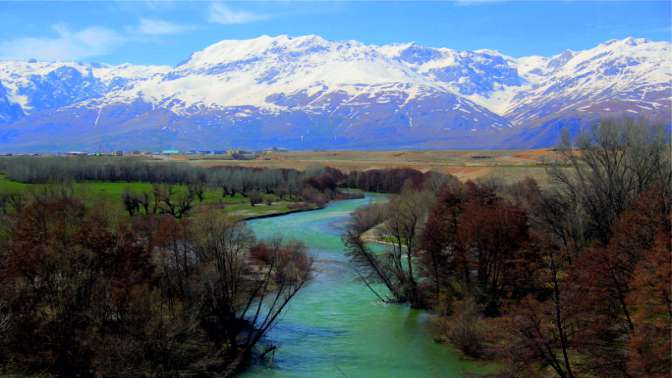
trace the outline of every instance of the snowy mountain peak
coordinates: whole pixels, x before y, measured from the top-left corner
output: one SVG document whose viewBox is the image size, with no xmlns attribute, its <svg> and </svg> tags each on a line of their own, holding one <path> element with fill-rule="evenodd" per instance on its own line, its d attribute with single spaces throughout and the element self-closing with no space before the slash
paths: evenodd
<svg viewBox="0 0 672 378">
<path fill-rule="evenodd" d="M 651 41 L 645 38 L 639 38 L 631 37 L 632 36 L 621 39 L 614 39 L 607 41 L 600 45 L 610 46 L 625 45 L 632 46 L 636 46 L 642 44 L 650 43 Z"/>
<path fill-rule="evenodd" d="M 479 50 L 474 50 L 474 53 L 486 55 L 499 56 L 503 57 L 507 59 L 513 59 L 508 56 L 497 50 L 489 49 L 477 49 Z"/>
<path fill-rule="evenodd" d="M 491 49 L 468 51 L 429 47 L 414 42 L 383 45 L 369 45 L 356 41 L 331 41 L 318 36 L 264 35 L 253 39 L 220 41 L 192 54 L 190 58 L 175 67 L 124 64 L 115 66 L 93 63 L 0 61 L 0 125 L 20 124 L 45 114 L 45 123 L 59 118 L 50 112 L 61 114 L 65 122 L 83 122 L 94 128 L 128 122 L 141 128 L 136 119 L 147 117 L 141 125 L 156 125 L 198 118 L 200 127 L 253 125 L 249 129 L 272 127 L 268 134 L 291 126 L 298 136 L 330 134 L 334 138 L 372 133 L 371 137 L 385 137 L 372 132 L 381 128 L 410 140 L 440 139 L 459 134 L 501 130 L 545 124 L 555 118 L 590 119 L 617 111 L 669 120 L 672 74 L 669 59 L 672 43 L 633 38 L 609 41 L 583 51 L 567 50 L 551 57 L 533 56 L 515 58 Z M 80 112 L 93 112 L 90 117 Z"/>
<path fill-rule="evenodd" d="M 285 35 L 271 36 L 263 35 L 254 39 L 242 40 L 223 40 L 193 54 L 186 64 L 194 66 L 199 65 L 208 65 L 247 60 L 257 57 L 283 53 L 305 53 L 320 47 L 325 48 L 331 43 L 320 37 L 315 35 L 309 35 L 297 37 L 292 37 Z"/>
</svg>

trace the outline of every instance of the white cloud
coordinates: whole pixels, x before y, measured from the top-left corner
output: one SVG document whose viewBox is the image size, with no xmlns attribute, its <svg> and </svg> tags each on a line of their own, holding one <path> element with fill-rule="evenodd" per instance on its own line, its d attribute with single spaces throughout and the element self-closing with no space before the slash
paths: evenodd
<svg viewBox="0 0 672 378">
<path fill-rule="evenodd" d="M 9 59 L 24 60 L 32 58 L 49 61 L 66 60 L 79 60 L 104 55 L 108 53 L 115 47 L 124 41 L 125 37 L 111 29 L 100 27 L 91 27 L 76 31 L 72 31 L 62 23 L 51 26 L 56 35 L 52 37 L 25 37 L 0 41 L 0 59 Z"/>
<path fill-rule="evenodd" d="M 179 34 L 188 31 L 193 30 L 194 26 L 175 23 L 168 21 L 156 19 L 141 18 L 138 27 L 131 30 L 140 34 L 153 36 L 168 35 Z"/>
<path fill-rule="evenodd" d="M 236 24 L 242 24 L 269 19 L 271 17 L 266 14 L 255 13 L 242 10 L 235 10 L 228 6 L 222 3 L 212 3 L 210 6 L 210 13 L 208 19 L 211 22 L 227 25 Z"/>
<path fill-rule="evenodd" d="M 12 39 L 0 40 L 0 59 L 25 60 L 34 58 L 38 60 L 49 61 L 82 60 L 108 54 L 118 47 L 127 42 L 132 41 L 150 42 L 154 40 L 140 39 L 141 36 L 157 37 L 177 34 L 192 30 L 194 26 L 175 23 L 158 19 L 141 18 L 136 26 L 127 26 L 120 32 L 104 27 L 94 26 L 78 30 L 72 30 L 64 24 L 55 24 L 50 27 L 55 35 L 44 37 L 21 37 Z"/>
</svg>

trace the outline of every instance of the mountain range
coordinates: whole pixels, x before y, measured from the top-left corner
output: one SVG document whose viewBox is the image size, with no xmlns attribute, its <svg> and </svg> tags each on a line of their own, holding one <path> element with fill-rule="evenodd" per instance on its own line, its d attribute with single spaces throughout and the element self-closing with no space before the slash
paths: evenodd
<svg viewBox="0 0 672 378">
<path fill-rule="evenodd" d="M 566 51 L 554 56 L 511 57 L 494 50 L 457 51 L 447 48 L 434 48 L 412 43 L 370 46 L 356 41 L 330 41 L 314 35 L 295 37 L 282 35 L 243 40 L 223 40 L 197 52 L 175 66 L 108 65 L 95 63 L 20 61 L 0 61 L 0 152 L 29 152 L 188 149 L 265 148 L 273 146 L 298 149 L 505 148 L 547 147 L 557 143 L 564 129 L 574 133 L 604 117 L 645 117 L 653 122 L 671 124 L 672 85 L 671 42 L 630 38 L 608 41 L 588 50 Z"/>
</svg>

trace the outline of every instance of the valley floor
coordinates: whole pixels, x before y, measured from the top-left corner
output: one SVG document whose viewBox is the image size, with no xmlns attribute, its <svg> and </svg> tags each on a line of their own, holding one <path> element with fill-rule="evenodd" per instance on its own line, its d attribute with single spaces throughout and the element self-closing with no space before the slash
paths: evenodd
<svg viewBox="0 0 672 378">
<path fill-rule="evenodd" d="M 494 177 L 510 182 L 517 181 L 529 176 L 543 184 L 547 182 L 546 167 L 555 157 L 555 151 L 548 149 L 541 150 L 442 150 L 438 151 L 426 150 L 404 151 L 313 151 L 267 152 L 252 160 L 232 160 L 216 155 L 179 155 L 168 158 L 176 160 L 186 160 L 194 164 L 210 167 L 219 166 L 239 166 L 265 168 L 290 168 L 302 170 L 315 165 L 330 166 L 344 171 L 392 168 L 410 168 L 426 171 L 431 170 L 456 176 L 462 181 Z"/>
<path fill-rule="evenodd" d="M 270 196 L 271 201 L 252 205 L 249 199 L 239 194 L 232 196 L 222 196 L 221 190 L 205 189 L 203 201 L 196 201 L 195 211 L 204 210 L 222 212 L 239 219 L 249 219 L 267 216 L 279 215 L 294 212 L 300 209 L 313 209 L 315 205 L 291 201 L 281 200 L 274 196 Z M 154 184 L 143 182 L 97 182 L 85 181 L 68 184 L 78 198 L 82 198 L 87 204 L 104 204 L 107 214 L 114 217 L 127 216 L 122 201 L 122 196 L 125 191 L 150 193 Z M 26 184 L 10 180 L 0 173 L 0 195 L 4 194 L 38 192 L 54 186 L 42 184 Z M 186 185 L 176 185 L 178 191 L 186 191 Z"/>
</svg>

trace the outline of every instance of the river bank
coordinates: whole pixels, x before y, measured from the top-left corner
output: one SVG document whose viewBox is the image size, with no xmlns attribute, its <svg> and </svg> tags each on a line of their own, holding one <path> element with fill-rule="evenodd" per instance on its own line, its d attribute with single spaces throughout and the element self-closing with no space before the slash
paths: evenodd
<svg viewBox="0 0 672 378">
<path fill-rule="evenodd" d="M 319 210 L 323 209 L 327 207 L 328 203 L 323 205 L 311 204 L 305 204 L 309 207 L 291 210 L 274 212 L 266 214 L 248 216 L 241 219 L 241 220 L 246 221 L 269 218 L 279 217 L 292 214 L 312 211 Z M 347 190 L 339 192 L 337 196 L 329 201 L 329 203 L 335 201 L 341 201 L 345 200 L 360 199 L 365 197 L 361 192 L 357 191 L 352 191 L 345 189 Z"/>
<path fill-rule="evenodd" d="M 268 335 L 268 341 L 279 346 L 269 364 L 254 364 L 240 375 L 244 377 L 326 377 L 338 376 L 359 377 L 463 377 L 467 374 L 490 372 L 489 366 L 478 362 L 462 360 L 457 352 L 450 347 L 435 342 L 430 331 L 430 314 L 403 306 L 379 303 L 357 279 L 344 252 L 341 234 L 353 210 L 367 203 L 386 200 L 384 195 L 367 194 L 366 198 L 330 202 L 325 208 L 280 216 L 255 219 L 247 222 L 259 238 L 269 238 L 280 233 L 285 239 L 295 239 L 304 242 L 315 259 L 315 278 L 290 304 L 281 321 Z"/>
</svg>

